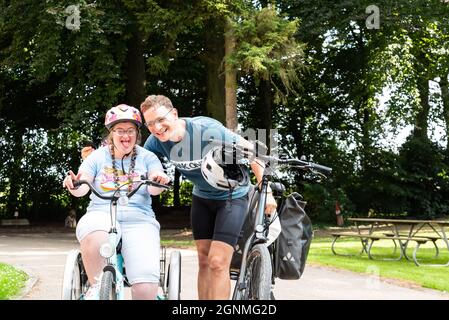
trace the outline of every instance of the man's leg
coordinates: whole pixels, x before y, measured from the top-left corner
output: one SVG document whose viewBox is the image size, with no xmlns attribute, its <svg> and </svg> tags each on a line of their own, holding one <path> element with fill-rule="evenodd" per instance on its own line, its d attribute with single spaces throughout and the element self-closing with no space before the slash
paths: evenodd
<svg viewBox="0 0 449 320">
<path fill-rule="evenodd" d="M 215 222 L 213 240 L 208 254 L 209 278 L 209 294 L 208 299 L 229 299 L 231 290 L 230 271 L 230 266 L 235 246 L 238 240 L 243 224 L 245 216 L 245 212 L 248 206 L 248 196 L 243 196 L 245 197 L 217 202 L 217 213 Z"/>
<path fill-rule="evenodd" d="M 204 300 L 208 299 L 208 290 L 210 285 L 209 276 L 208 256 L 212 240 L 216 214 L 214 210 L 210 205 L 214 203 L 210 200 L 204 199 L 194 196 L 192 197 L 191 218 L 191 222 L 193 234 L 197 249 L 199 267 L 197 287 L 198 291 L 198 297 L 200 300 Z"/>
<path fill-rule="evenodd" d="M 198 285 L 198 296 L 199 300 L 207 300 L 209 295 L 208 290 L 210 286 L 210 279 L 209 274 L 210 272 L 208 263 L 208 259 L 209 253 L 211 246 L 211 240 L 197 240 L 195 241 L 197 249 L 199 266 L 197 287 Z"/>
<path fill-rule="evenodd" d="M 231 290 L 230 271 L 229 269 L 234 249 L 231 245 L 221 241 L 212 241 L 208 256 L 209 277 L 208 288 L 208 295 L 207 299 L 212 300 L 225 300 L 229 299 Z"/>
</svg>

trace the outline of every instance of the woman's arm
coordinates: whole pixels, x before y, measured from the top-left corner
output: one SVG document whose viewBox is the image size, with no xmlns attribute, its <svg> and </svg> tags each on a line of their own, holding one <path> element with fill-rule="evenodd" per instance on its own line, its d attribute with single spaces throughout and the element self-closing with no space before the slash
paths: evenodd
<svg viewBox="0 0 449 320">
<path fill-rule="evenodd" d="M 67 176 L 64 178 L 63 183 L 63 187 L 67 188 L 67 189 L 73 196 L 77 197 L 81 197 L 85 195 L 89 192 L 89 188 L 87 185 L 83 185 L 76 189 L 74 188 L 73 183 L 74 181 L 81 180 L 86 180 L 92 182 L 94 181 L 94 177 L 91 176 L 86 173 L 80 171 L 76 175 L 70 170 Z"/>
</svg>

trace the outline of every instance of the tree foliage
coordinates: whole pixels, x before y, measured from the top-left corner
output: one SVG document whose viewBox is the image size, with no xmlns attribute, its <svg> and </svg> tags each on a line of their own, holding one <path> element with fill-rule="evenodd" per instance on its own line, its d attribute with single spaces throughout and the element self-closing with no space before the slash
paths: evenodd
<svg viewBox="0 0 449 320">
<path fill-rule="evenodd" d="M 70 197 L 60 186 L 67 169 L 76 169 L 80 163 L 79 150 L 85 139 L 94 140 L 98 145 L 104 133 L 102 116 L 109 107 L 124 102 L 138 104 L 143 94 L 164 94 L 172 99 L 181 116 L 211 115 L 223 121 L 224 107 L 223 63 L 227 63 L 237 70 L 238 119 L 242 128 L 273 128 L 278 130 L 279 152 L 294 156 L 306 155 L 312 160 L 335 168 L 331 179 L 319 184 L 307 180 L 303 172 L 286 171 L 278 177 L 292 189 L 302 192 L 308 202 L 309 213 L 315 219 L 332 221 L 336 200 L 342 205 L 343 211 L 355 215 L 365 215 L 369 213 L 434 217 L 449 214 L 448 186 L 449 74 L 449 4 L 438 0 L 377 0 L 380 14 L 380 29 L 370 29 L 368 21 L 373 15 L 366 10 L 372 3 L 367 0 L 302 0 L 250 1 L 206 0 L 170 1 L 144 0 L 10 1 L 0 0 L 0 123 L 3 129 L 0 136 L 0 211 L 9 216 L 16 205 L 32 219 L 62 218 L 69 207 L 84 208 L 87 200 Z M 234 53 L 225 58 L 224 42 L 226 21 L 231 21 L 235 45 Z M 66 8 L 72 5 L 79 9 L 79 27 L 67 25 L 73 22 Z M 393 141 L 408 126 L 412 131 L 404 143 Z M 188 201 L 190 186 L 183 185 L 180 200 L 184 205 Z M 444 132 L 437 137 L 434 126 L 442 127 Z M 167 194 L 162 200 L 171 204 L 172 198 Z"/>
</svg>

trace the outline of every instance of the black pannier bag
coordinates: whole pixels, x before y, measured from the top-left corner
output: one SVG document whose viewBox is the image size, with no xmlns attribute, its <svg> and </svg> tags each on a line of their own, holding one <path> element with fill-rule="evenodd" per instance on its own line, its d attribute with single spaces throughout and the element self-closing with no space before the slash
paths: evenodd
<svg viewBox="0 0 449 320">
<path fill-rule="evenodd" d="M 277 239 L 275 243 L 276 248 L 275 259 L 275 276 L 281 279 L 288 280 L 295 280 L 300 278 L 304 270 L 313 234 L 312 224 L 310 219 L 305 212 L 304 209 L 306 202 L 302 201 L 302 196 L 294 191 L 285 200 L 281 209 L 279 216 L 282 231 Z"/>
</svg>

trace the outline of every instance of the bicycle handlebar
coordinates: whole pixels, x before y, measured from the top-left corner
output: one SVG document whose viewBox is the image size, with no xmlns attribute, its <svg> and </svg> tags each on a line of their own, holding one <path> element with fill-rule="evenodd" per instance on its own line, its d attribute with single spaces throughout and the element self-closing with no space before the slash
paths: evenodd
<svg viewBox="0 0 449 320">
<path fill-rule="evenodd" d="M 329 174 L 332 172 L 332 168 L 322 165 L 311 162 L 306 161 L 293 158 L 289 159 L 279 158 L 271 156 L 260 154 L 256 154 L 258 153 L 254 149 L 250 149 L 236 144 L 214 139 L 210 139 L 209 143 L 216 146 L 222 146 L 231 148 L 234 150 L 238 150 L 243 153 L 255 157 L 259 158 L 267 162 L 276 162 L 282 164 L 297 166 L 301 167 L 301 169 L 312 169 L 324 172 Z"/>
<path fill-rule="evenodd" d="M 138 182 L 138 184 L 136 188 L 135 188 L 130 192 L 125 195 L 129 198 L 130 198 L 137 192 L 142 185 L 145 185 L 152 186 L 165 189 L 169 189 L 170 187 L 169 185 L 165 185 L 149 180 L 143 176 L 141 176 L 141 179 L 137 181 L 133 181 L 133 183 Z M 105 200 L 111 200 L 118 199 L 123 195 L 117 196 L 116 197 L 116 192 L 111 196 L 105 196 L 99 193 L 97 190 L 90 181 L 84 180 L 76 180 L 78 181 L 73 181 L 73 184 L 75 188 L 77 188 L 82 185 L 84 184 L 88 185 L 90 190 L 98 197 Z M 116 191 L 122 187 L 122 186 L 116 189 Z"/>
</svg>

